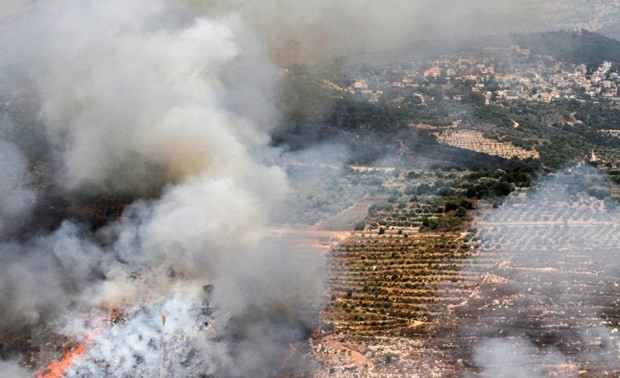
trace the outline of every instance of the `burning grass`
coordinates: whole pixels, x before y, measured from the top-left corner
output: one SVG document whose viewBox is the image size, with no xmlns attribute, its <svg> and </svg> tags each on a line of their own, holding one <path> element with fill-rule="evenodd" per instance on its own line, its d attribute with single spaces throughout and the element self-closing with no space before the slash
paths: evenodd
<svg viewBox="0 0 620 378">
<path fill-rule="evenodd" d="M 83 342 L 79 344 L 75 347 L 65 351 L 62 359 L 49 364 L 45 372 L 37 375 L 37 378 L 61 378 L 65 377 L 65 373 L 86 353 L 88 348 L 93 342 L 96 336 L 101 333 L 101 326 L 106 323 L 103 321 L 98 321 L 92 331 L 87 334 Z M 110 320 L 111 325 L 117 317 L 117 311 L 114 311 Z"/>
</svg>

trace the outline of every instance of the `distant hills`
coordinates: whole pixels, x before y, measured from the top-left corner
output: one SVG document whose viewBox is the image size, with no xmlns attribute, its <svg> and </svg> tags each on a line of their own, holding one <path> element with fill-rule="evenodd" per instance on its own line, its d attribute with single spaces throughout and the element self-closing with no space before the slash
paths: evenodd
<svg viewBox="0 0 620 378">
<path fill-rule="evenodd" d="M 609 38 L 599 33 L 584 31 L 562 31 L 516 36 L 514 41 L 522 47 L 531 49 L 532 53 L 544 55 L 550 55 L 567 62 L 574 63 L 600 63 L 605 60 L 616 62 L 620 62 L 620 41 Z"/>
<path fill-rule="evenodd" d="M 340 59 L 350 62 L 361 63 L 383 64 L 407 62 L 455 53 L 461 51 L 481 51 L 491 48 L 509 48 L 514 45 L 531 50 L 532 54 L 548 55 L 569 63 L 598 64 L 605 60 L 620 63 L 620 41 L 608 37 L 596 32 L 582 31 L 562 31 L 544 32 L 529 34 L 480 36 L 470 37 L 462 39 L 417 41 L 391 50 L 372 53 L 360 54 Z"/>
<path fill-rule="evenodd" d="M 620 40 L 620 20 L 618 21 L 613 23 L 597 31 L 599 33 L 611 38 Z"/>
</svg>

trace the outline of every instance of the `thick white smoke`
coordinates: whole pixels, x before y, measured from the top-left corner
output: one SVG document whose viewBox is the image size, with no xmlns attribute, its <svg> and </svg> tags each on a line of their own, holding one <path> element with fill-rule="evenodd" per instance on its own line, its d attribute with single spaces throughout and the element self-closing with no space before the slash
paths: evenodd
<svg viewBox="0 0 620 378">
<path fill-rule="evenodd" d="M 0 373 L 3 377 L 12 378 L 30 378 L 32 374 L 18 364 L 13 362 L 0 361 Z"/>
<path fill-rule="evenodd" d="M 156 185 L 165 180 L 177 183 L 190 175 L 205 174 L 211 178 L 232 179 L 235 185 L 268 191 L 284 187 L 284 179 L 280 173 L 258 165 L 249 154 L 269 141 L 265 131 L 274 126 L 271 102 L 275 72 L 258 46 L 245 46 L 252 43 L 236 22 L 202 17 L 185 19 L 164 1 L 97 2 L 55 1 L 48 3 L 36 12 L 35 23 L 48 36 L 35 54 L 39 71 L 35 77 L 43 99 L 42 114 L 50 140 L 62 157 L 66 171 L 62 183 L 69 190 L 85 188 L 91 191 L 131 191 L 149 184 Z M 239 76 L 249 79 L 241 83 L 234 71 L 245 72 L 249 60 L 261 80 L 251 79 L 247 73 Z"/>
<path fill-rule="evenodd" d="M 276 206 L 288 188 L 283 170 L 267 164 L 269 132 L 276 124 L 274 96 L 278 74 L 262 45 L 238 15 L 228 12 L 213 17 L 192 12 L 172 1 L 70 1 L 40 2 L 15 29 L 15 36 L 32 44 L 17 47 L 41 99 L 41 122 L 59 170 L 54 180 L 65 196 L 148 195 L 149 199 L 132 204 L 121 219 L 94 232 L 67 220 L 58 230 L 29 240 L 1 245 L 3 260 L 0 293 L 8 306 L 2 309 L 3 326 L 14 329 L 52 319 L 59 332 L 84 340 L 97 317 L 106 317 L 112 308 L 124 308 L 130 315 L 125 325 L 100 331 L 74 373 L 82 376 L 155 376 L 160 351 L 153 338 L 160 336 L 162 311 L 169 314 L 167 328 L 171 350 L 166 359 L 167 375 L 214 374 L 218 376 L 270 376 L 287 355 L 289 343 L 303 340 L 313 320 L 308 306 L 322 293 L 323 264 L 318 253 L 289 252 L 286 247 L 266 240 L 264 229 L 271 207 Z M 8 147 L 3 151 L 8 178 L 1 183 L 15 189 L 1 208 L 4 219 L 17 219 L 34 201 L 34 192 L 27 187 L 26 160 Z M 201 285 L 216 285 L 208 309 Z M 206 334 L 203 317 L 216 324 L 215 336 Z M 185 364 L 176 350 L 192 351 Z"/>
</svg>

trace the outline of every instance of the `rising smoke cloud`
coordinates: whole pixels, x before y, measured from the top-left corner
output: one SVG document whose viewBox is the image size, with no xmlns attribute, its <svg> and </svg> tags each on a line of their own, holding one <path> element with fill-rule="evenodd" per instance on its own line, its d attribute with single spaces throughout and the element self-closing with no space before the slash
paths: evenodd
<svg viewBox="0 0 620 378">
<path fill-rule="evenodd" d="M 210 177 L 231 178 L 246 187 L 250 179 L 259 189 L 263 181 L 275 181 L 283 186 L 283 177 L 256 164 L 249 155 L 250 151 L 266 144 L 268 137 L 264 132 L 274 125 L 270 101 L 275 70 L 260 52 L 260 48 L 246 47 L 243 32 L 221 20 L 200 18 L 184 21 L 166 17 L 170 7 L 165 2 L 111 2 L 101 3 L 61 1 L 51 3 L 35 15 L 35 21 L 50 38 L 35 56 L 40 71 L 35 78 L 43 99 L 42 115 L 49 138 L 64 161 L 63 185 L 70 190 L 129 191 L 156 180 L 178 182 L 191 175 L 206 174 Z M 233 73 L 248 65 L 250 60 L 260 78 L 243 82 Z"/>
<path fill-rule="evenodd" d="M 51 233 L 2 245 L 3 259 L 0 293 L 8 306 L 2 308 L 3 327 L 13 329 L 50 321 L 58 332 L 83 340 L 96 325 L 94 320 L 114 308 L 124 308 L 130 315 L 124 326 L 102 331 L 90 345 L 90 351 L 71 374 L 124 377 L 157 375 L 159 350 L 152 341 L 161 334 L 161 313 L 169 313 L 167 327 L 171 351 L 166 357 L 166 373 L 180 377 L 206 373 L 218 376 L 270 376 L 289 353 L 289 344 L 303 340 L 313 321 L 308 305 L 317 301 L 322 292 L 323 264 L 319 253 L 290 252 L 287 247 L 266 239 L 265 228 L 270 210 L 285 194 L 288 186 L 282 169 L 267 164 L 269 132 L 277 123 L 274 102 L 277 73 L 263 46 L 238 15 L 228 13 L 212 17 L 188 12 L 174 2 L 116 1 L 108 2 L 50 1 L 36 5 L 23 20 L 30 26 L 15 25 L 13 37 L 35 43 L 16 47 L 41 101 L 40 121 L 51 150 L 49 155 L 57 169 L 54 181 L 65 197 L 107 195 L 148 196 L 130 206 L 121 219 L 95 231 L 69 220 Z M 2 215 L 15 220 L 17 212 L 27 214 L 29 209 L 19 203 L 33 204 L 34 192 L 27 187 L 26 160 L 10 147 L 3 149 L 7 178 L 2 185 L 19 188 L 3 198 Z M 216 288 L 208 302 L 201 285 L 212 284 Z M 179 348 L 192 355 L 184 360 Z M 207 321 L 215 331 L 205 331 Z"/>
</svg>

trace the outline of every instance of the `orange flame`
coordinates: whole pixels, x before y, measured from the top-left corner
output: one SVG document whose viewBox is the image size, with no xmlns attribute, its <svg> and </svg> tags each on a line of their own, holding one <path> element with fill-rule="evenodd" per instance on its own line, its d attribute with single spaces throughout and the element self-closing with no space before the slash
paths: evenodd
<svg viewBox="0 0 620 378">
<path fill-rule="evenodd" d="M 69 351 L 65 352 L 64 358 L 62 360 L 52 363 L 48 365 L 49 373 L 44 375 L 38 375 L 37 378 L 60 378 L 64 377 L 64 373 L 70 368 L 78 357 L 84 354 L 86 349 L 84 344 L 80 344 L 73 352 Z"/>
<path fill-rule="evenodd" d="M 52 363 L 48 365 L 49 373 L 37 376 L 37 378 L 63 378 L 66 371 L 74 364 L 76 360 L 86 352 L 86 346 L 92 342 L 94 338 L 99 332 L 95 330 L 88 334 L 83 344 L 80 344 L 75 350 L 71 351 L 66 351 L 64 355 L 63 359 Z"/>
</svg>

